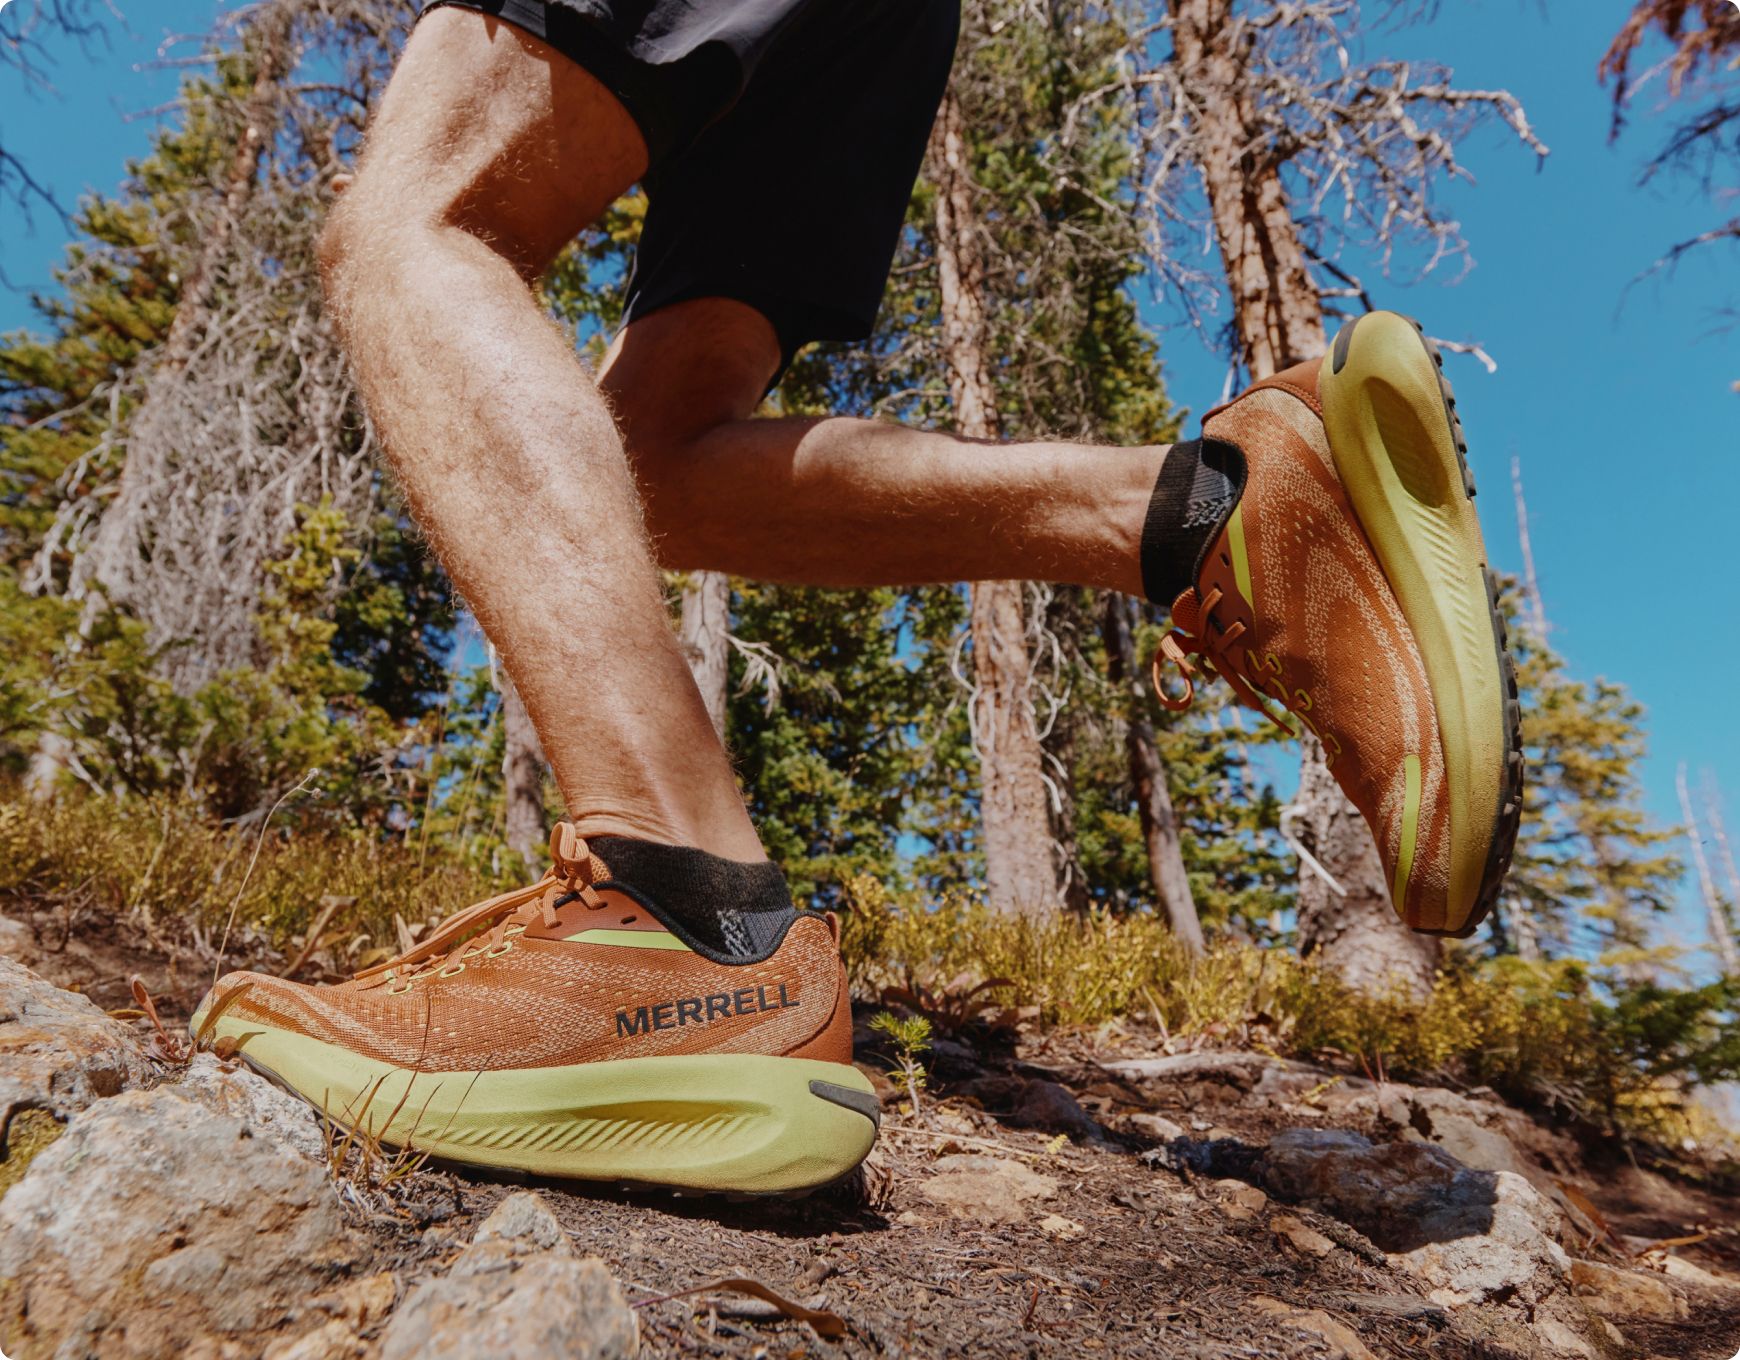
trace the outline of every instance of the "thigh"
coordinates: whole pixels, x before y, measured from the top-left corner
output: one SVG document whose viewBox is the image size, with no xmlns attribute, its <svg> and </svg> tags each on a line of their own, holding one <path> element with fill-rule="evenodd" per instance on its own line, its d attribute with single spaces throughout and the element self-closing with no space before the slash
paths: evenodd
<svg viewBox="0 0 1740 1360">
<path fill-rule="evenodd" d="M 584 68 L 517 26 L 472 10 L 442 5 L 427 11 L 415 27 L 382 101 L 347 199 L 370 202 L 399 221 L 464 228 L 488 240 L 529 277 L 540 272 L 560 249 L 638 179 L 646 168 L 646 148 L 638 127 L 618 99 Z"/>
</svg>

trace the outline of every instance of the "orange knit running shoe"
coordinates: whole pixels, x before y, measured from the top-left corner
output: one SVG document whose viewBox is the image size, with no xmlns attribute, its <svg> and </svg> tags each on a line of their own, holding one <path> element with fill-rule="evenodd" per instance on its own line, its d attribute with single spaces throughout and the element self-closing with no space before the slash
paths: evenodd
<svg viewBox="0 0 1740 1360">
<path fill-rule="evenodd" d="M 448 1159 L 547 1175 L 710 1191 L 779 1192 L 813 1188 L 845 1176 L 867 1155 L 876 1135 L 880 1106 L 867 1079 L 853 1066 L 849 1001 L 833 916 L 786 907 L 758 922 L 740 961 L 706 945 L 641 890 L 612 878 L 610 866 L 564 822 L 552 835 L 553 869 L 540 883 L 458 912 L 415 949 L 337 986 L 307 986 L 255 973 L 232 973 L 219 982 L 190 1022 L 194 1032 L 232 1041 L 240 1058 L 347 1127 Z"/>
<path fill-rule="evenodd" d="M 1239 698 L 1294 732 L 1300 725 L 1316 736 L 1340 785 L 1373 829 L 1399 916 L 1422 933 L 1469 935 L 1499 893 L 1518 831 L 1523 773 L 1516 682 L 1472 496 L 1464 439 L 1440 356 L 1413 321 L 1378 311 L 1345 326 L 1328 356 L 1267 379 L 1204 419 L 1204 439 L 1237 447 L 1247 472 L 1241 497 L 1197 564 L 1195 582 L 1173 605 L 1174 631 L 1161 650 L 1186 676 L 1183 697 L 1160 696 L 1174 710 L 1189 705 L 1195 655 L 1225 678 Z"/>
</svg>

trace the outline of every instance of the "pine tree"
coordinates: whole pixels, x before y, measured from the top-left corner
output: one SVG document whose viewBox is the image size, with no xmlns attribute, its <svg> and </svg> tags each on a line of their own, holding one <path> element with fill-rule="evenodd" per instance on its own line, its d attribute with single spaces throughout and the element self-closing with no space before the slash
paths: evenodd
<svg viewBox="0 0 1740 1360">
<path fill-rule="evenodd" d="M 1668 848 L 1675 834 L 1652 824 L 1642 807 L 1641 765 L 1646 753 L 1643 709 L 1619 685 L 1603 680 L 1587 682 L 1570 677 L 1563 660 L 1522 618 L 1508 597 L 1510 637 L 1518 668 L 1524 745 L 1531 775 L 1525 790 L 1523 826 L 1505 894 L 1505 914 L 1511 918 L 1526 917 L 1542 954 L 1596 956 L 1634 971 L 1651 961 L 1647 948 L 1650 922 L 1672 906 L 1683 866 Z"/>
</svg>

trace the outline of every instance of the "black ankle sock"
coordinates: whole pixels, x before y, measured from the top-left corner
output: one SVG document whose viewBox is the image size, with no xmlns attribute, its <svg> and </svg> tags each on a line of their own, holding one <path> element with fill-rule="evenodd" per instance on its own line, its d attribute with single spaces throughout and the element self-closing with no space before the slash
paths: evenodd
<svg viewBox="0 0 1740 1360">
<path fill-rule="evenodd" d="M 1144 591 L 1151 602 L 1168 608 L 1182 591 L 1195 584 L 1202 557 L 1235 508 L 1245 484 L 1245 460 L 1238 447 L 1220 440 L 1203 439 L 1176 444 L 1167 454 L 1150 501 L 1140 549 Z"/>
<path fill-rule="evenodd" d="M 609 881 L 629 890 L 680 935 L 707 953 L 738 961 L 763 957 L 779 942 L 796 913 L 782 871 L 772 862 L 746 863 L 726 859 L 695 848 L 666 845 L 622 836 L 593 836 L 587 841 L 609 868 Z"/>
</svg>

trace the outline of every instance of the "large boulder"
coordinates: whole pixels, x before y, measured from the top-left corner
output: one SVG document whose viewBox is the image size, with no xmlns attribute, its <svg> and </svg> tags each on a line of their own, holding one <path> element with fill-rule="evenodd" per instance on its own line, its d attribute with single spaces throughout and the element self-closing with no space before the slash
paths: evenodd
<svg viewBox="0 0 1740 1360">
<path fill-rule="evenodd" d="M 1547 1296 L 1560 1286 L 1571 1262 L 1557 1241 L 1565 1230 L 1561 1212 L 1518 1174 L 1471 1170 L 1437 1145 L 1407 1141 L 1379 1145 L 1360 1134 L 1336 1130 L 1299 1129 L 1284 1132 L 1273 1139 L 1255 1167 L 1257 1181 L 1276 1199 L 1309 1206 L 1356 1227 L 1398 1265 L 1427 1284 L 1435 1301 L 1449 1305 L 1512 1297 L 1526 1303 Z"/>
<path fill-rule="evenodd" d="M 255 1134 L 242 1119 L 214 1112 L 199 1100 L 168 1086 L 116 1095 L 81 1112 L 0 1202 L 0 1349 L 13 1356 L 100 1354 L 109 1360 L 165 1356 L 216 1342 L 256 1353 L 267 1337 L 352 1265 L 360 1253 L 341 1219 L 337 1198 L 322 1168 Z"/>
<path fill-rule="evenodd" d="M 520 1192 L 508 1197 L 488 1218 L 446 1274 L 420 1283 L 393 1315 L 381 1339 L 380 1360 L 472 1360 L 483 1355 L 495 1360 L 629 1360 L 638 1350 L 638 1324 L 608 1268 L 596 1258 L 578 1259 L 549 1209 L 534 1192 Z"/>
<path fill-rule="evenodd" d="M 33 1158 L 58 1137 L 66 1120 L 97 1101 L 153 1079 L 153 1070 L 134 1032 L 103 1013 L 85 997 L 55 987 L 15 961 L 0 956 L 0 1141 L 0 1194 L 22 1177 Z"/>
</svg>

